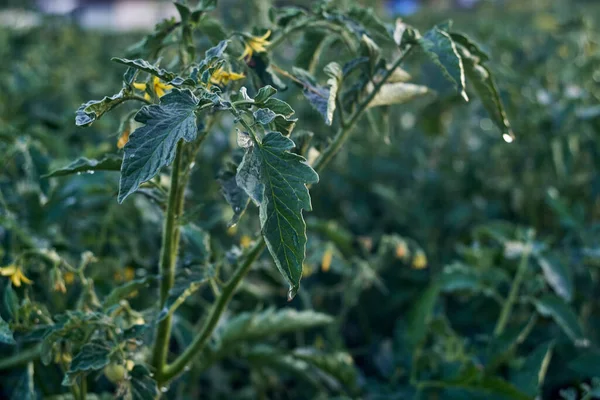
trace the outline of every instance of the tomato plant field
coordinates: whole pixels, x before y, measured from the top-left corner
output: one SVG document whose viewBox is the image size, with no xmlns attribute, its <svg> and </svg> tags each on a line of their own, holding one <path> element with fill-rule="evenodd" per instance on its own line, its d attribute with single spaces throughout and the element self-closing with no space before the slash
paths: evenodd
<svg viewBox="0 0 600 400">
<path fill-rule="evenodd" d="M 163 19 L 151 32 L 129 33 L 85 29 L 65 17 L 47 16 L 30 28 L 0 27 L 0 241 L 0 399 L 451 399 L 600 399 L 600 6 L 592 1 L 482 1 L 470 10 L 428 7 L 402 19 L 388 14 L 383 2 L 343 0 L 291 1 L 178 0 L 172 7 L 177 16 Z"/>
</svg>

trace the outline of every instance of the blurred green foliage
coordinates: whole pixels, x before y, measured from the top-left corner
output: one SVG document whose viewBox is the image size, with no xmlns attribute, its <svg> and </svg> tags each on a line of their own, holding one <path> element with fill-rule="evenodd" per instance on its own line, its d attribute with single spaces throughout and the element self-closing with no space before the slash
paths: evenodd
<svg viewBox="0 0 600 400">
<path fill-rule="evenodd" d="M 288 311 L 271 311 L 268 306 L 334 315 L 322 330 L 308 323 L 304 332 L 285 332 L 271 343 L 339 352 L 338 359 L 319 360 L 319 353 L 297 350 L 279 353 L 275 346 L 245 346 L 236 351 L 243 362 L 220 353 L 234 333 L 220 332 L 223 343 L 214 343 L 201 358 L 217 362 L 209 368 L 200 362 L 170 388 L 173 398 L 326 398 L 332 392 L 368 399 L 460 399 L 595 398 L 600 390 L 599 218 L 600 80 L 599 6 L 591 3 L 576 7 L 567 0 L 484 4 L 474 11 L 440 15 L 425 12 L 407 21 L 424 28 L 449 18 L 487 51 L 516 139 L 507 144 L 475 96 L 467 106 L 420 54 L 405 67 L 416 81 L 438 92 L 405 105 L 378 107 L 356 129 L 352 140 L 311 190 L 313 211 L 307 218 L 309 240 L 302 288 L 293 304 L 285 303 L 286 288 L 269 258 L 262 258 L 233 301 L 233 322 L 248 328 L 259 309 L 266 309 L 259 322 L 272 328 L 287 325 Z M 19 33 L 0 29 L 0 54 L 5 61 L 0 68 L 0 265 L 10 264 L 18 251 L 49 248 L 74 265 L 90 250 L 97 260 L 87 268 L 100 296 L 108 296 L 118 283 L 133 282 L 132 292 L 155 283 L 162 214 L 160 203 L 149 192 L 117 205 L 118 178 L 109 171 L 47 179 L 43 175 L 79 157 L 97 158 L 115 150 L 122 117 L 132 110 L 126 107 L 83 130 L 73 124 L 74 112 L 84 100 L 117 92 L 123 69 L 109 60 L 140 38 L 85 31 L 61 20 L 49 20 L 43 26 Z M 246 218 L 233 230 L 226 225 L 232 215 L 219 192 L 218 174 L 236 143 L 232 121 L 222 121 L 200 150 L 189 189 L 195 204 L 184 217 L 202 229 L 185 231 L 186 248 L 194 249 L 182 261 L 183 267 L 196 263 L 207 247 L 201 232 L 211 231 L 210 252 L 235 255 L 259 226 L 257 218 Z M 49 318 L 48 308 L 65 308 L 79 299 L 85 284 L 48 273 L 47 255 L 28 261 L 27 276 L 37 284 L 31 292 L 18 289 L 22 321 Z M 62 393 L 59 363 L 37 375 L 37 363 L 3 372 L 0 385 L 3 396 L 18 395 L 35 368 L 38 393 Z M 313 143 L 322 149 L 330 134 L 320 115 L 302 99 L 301 89 L 291 86 L 281 96 L 294 106 L 300 122 L 295 129 L 314 132 Z M 211 291 L 202 289 L 180 308 L 173 328 L 178 348 L 186 347 Z M 323 40 L 307 35 L 291 42 L 281 65 L 306 62 L 305 67 L 318 72 L 337 56 L 332 50 L 316 61 L 302 59 L 302 41 Z M 155 300 L 151 292 L 131 298 L 123 319 L 149 318 L 134 311 L 148 308 Z M 2 316 L 6 321 L 16 309 L 14 290 L 2 280 Z M 309 372 L 309 364 L 345 372 L 334 382 Z M 105 375 L 95 382 L 96 393 L 109 392 L 113 385 Z M 66 293 L 50 290 L 65 279 Z M 352 355 L 356 369 L 347 367 L 346 352 Z M 0 344 L 2 354 L 12 354 L 13 347 Z M 143 384 L 148 371 L 134 370 Z M 27 301 L 36 314 L 27 315 Z"/>
</svg>

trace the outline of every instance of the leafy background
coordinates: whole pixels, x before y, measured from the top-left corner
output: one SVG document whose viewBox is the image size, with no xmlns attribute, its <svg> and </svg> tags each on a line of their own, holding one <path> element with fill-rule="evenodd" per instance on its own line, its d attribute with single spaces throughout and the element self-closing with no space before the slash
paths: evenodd
<svg viewBox="0 0 600 400">
<path fill-rule="evenodd" d="M 486 3 L 469 12 L 437 13 L 429 9 L 406 20 L 423 29 L 452 17 L 455 27 L 471 35 L 488 53 L 517 140 L 506 144 L 477 99 L 465 105 L 449 85 L 418 57 L 405 67 L 417 82 L 435 89 L 437 93 L 404 105 L 379 109 L 361 122 L 349 144 L 311 190 L 313 212 L 307 215 L 309 244 L 302 288 L 294 302 L 286 303 L 287 288 L 268 257 L 262 258 L 233 302 L 232 312 L 210 356 L 219 362 L 209 368 L 198 365 L 168 392 L 181 398 L 303 398 L 328 397 L 330 393 L 373 399 L 428 398 L 460 399 L 519 398 L 594 398 L 600 387 L 598 241 L 599 194 L 600 62 L 597 20 L 599 7 L 592 2 L 561 1 Z M 88 268 L 100 297 L 106 296 L 118 284 L 155 275 L 160 241 L 161 210 L 150 197 L 138 196 L 117 205 L 118 177 L 108 171 L 48 179 L 41 176 L 82 156 L 94 158 L 115 150 L 123 108 L 84 130 L 73 125 L 74 112 L 84 100 L 116 92 L 123 70 L 109 58 L 121 54 L 141 36 L 86 31 L 60 19 L 48 19 L 42 26 L 23 31 L 0 30 L 0 53 L 7 62 L 0 64 L 0 264 L 7 265 L 22 248 L 52 248 L 76 264 L 84 251 L 92 251 L 98 260 Z M 220 193 L 217 177 L 236 141 L 231 121 L 223 120 L 205 144 L 195 166 L 189 190 L 195 202 L 190 219 L 209 234 L 212 253 L 225 253 L 257 230 L 258 218 L 244 218 L 234 230 L 227 227 L 231 214 Z M 46 265 L 33 260 L 26 270 L 35 283 L 32 301 L 58 309 L 74 304 L 83 289 L 77 282 L 64 294 L 51 291 Z M 280 96 L 295 107 L 299 130 L 314 131 L 314 143 L 324 143 L 331 133 L 318 114 L 302 99 L 301 90 L 292 85 Z M 211 292 L 201 290 L 181 308 L 174 327 L 179 347 L 186 344 Z M 507 297 L 527 243 L 535 250 L 523 271 L 522 284 L 503 336 L 493 337 L 503 300 Z M 3 396 L 17 398 L 31 371 L 26 367 L 3 372 L 0 384 Z M 35 386 L 45 393 L 60 393 L 60 367 L 37 369 Z M 183 264 L 195 263 L 207 246 L 191 231 Z M 291 324 L 290 310 L 333 315 L 308 314 L 305 329 L 274 330 Z M 230 5 L 224 2 L 218 11 L 232 27 L 253 21 L 225 11 Z M 14 307 L 10 292 L 2 281 L 2 317 L 8 320 Z M 152 290 L 128 300 L 134 309 L 144 309 L 154 301 Z M 300 39 L 288 44 L 288 61 L 303 57 Z M 98 393 L 111 391 L 112 383 L 101 375 L 96 382 Z M 239 341 L 242 331 L 246 344 L 222 356 L 219 350 Z M 320 359 L 314 349 L 339 352 L 339 358 Z M 428 268 L 417 268 L 416 254 L 426 254 Z M 318 59 L 317 72 L 335 57 Z M 3 355 L 14 349 L 0 344 Z M 252 337 L 252 326 L 264 327 Z M 311 351 L 288 349 L 311 346 Z"/>
</svg>

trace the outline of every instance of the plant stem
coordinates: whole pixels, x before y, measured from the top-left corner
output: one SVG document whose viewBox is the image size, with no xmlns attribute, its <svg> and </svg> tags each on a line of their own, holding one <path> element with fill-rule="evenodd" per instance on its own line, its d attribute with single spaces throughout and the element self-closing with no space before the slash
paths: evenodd
<svg viewBox="0 0 600 400">
<path fill-rule="evenodd" d="M 505 327 L 508 322 L 513 307 L 517 299 L 519 290 L 527 269 L 530 254 L 532 247 L 531 239 L 529 239 L 524 247 L 519 265 L 516 273 L 511 285 L 511 289 L 502 309 L 498 320 L 494 330 L 494 336 L 497 337 L 501 335 L 504 331 Z"/>
<path fill-rule="evenodd" d="M 200 353 L 211 336 L 234 293 L 240 283 L 250 270 L 254 262 L 262 253 L 265 247 L 264 239 L 260 237 L 245 258 L 243 263 L 239 264 L 233 275 L 223 288 L 216 300 L 200 331 L 192 342 L 174 362 L 166 366 L 157 377 L 158 384 L 162 385 L 171 380 L 181 373 L 185 367 L 196 355 Z M 407 49 L 387 72 L 379 83 L 375 87 L 373 91 L 360 105 L 348 123 L 341 127 L 331 143 L 317 161 L 314 167 L 317 172 L 321 171 L 331 160 L 345 142 L 353 128 L 377 93 L 393 72 L 403 61 L 411 49 Z M 233 112 L 241 124 L 252 133 L 252 129 L 241 117 L 238 111 L 234 109 Z"/>
<path fill-rule="evenodd" d="M 27 363 L 36 359 L 40 356 L 41 352 L 41 344 L 36 346 L 35 346 L 19 352 L 12 356 L 0 359 L 0 370 L 10 369 Z"/>
<path fill-rule="evenodd" d="M 184 196 L 180 186 L 184 186 L 179 182 L 183 149 L 183 140 L 177 144 L 176 155 L 172 166 L 171 181 L 168 203 L 164 225 L 160 261 L 160 307 L 162 308 L 169 295 L 169 292 L 173 285 L 179 244 L 179 226 L 177 222 L 178 215 L 181 211 Z M 171 326 L 171 316 L 168 316 L 160 322 L 157 329 L 152 358 L 152 364 L 155 369 L 156 376 L 160 376 L 167 359 Z"/>
<path fill-rule="evenodd" d="M 158 384 L 163 384 L 172 379 L 182 372 L 187 364 L 192 360 L 195 355 L 201 351 L 212 334 L 221 316 L 232 297 L 239 284 L 249 271 L 253 263 L 260 255 L 265 247 L 265 242 L 261 237 L 249 252 L 244 261 L 239 265 L 234 274 L 222 289 L 220 296 L 217 298 L 200 332 L 184 352 L 171 364 L 165 367 L 161 375 L 158 380 Z"/>
</svg>

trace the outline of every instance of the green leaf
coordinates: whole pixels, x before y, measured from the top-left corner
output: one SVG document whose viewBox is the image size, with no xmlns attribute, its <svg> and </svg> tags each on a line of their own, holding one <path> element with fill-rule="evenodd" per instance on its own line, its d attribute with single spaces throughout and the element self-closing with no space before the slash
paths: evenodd
<svg viewBox="0 0 600 400">
<path fill-rule="evenodd" d="M 148 73 L 157 77 L 166 82 L 170 82 L 178 76 L 176 74 L 163 69 L 151 64 L 147 61 L 142 59 L 137 59 L 133 60 L 122 58 L 115 57 L 111 59 L 111 60 Z"/>
<path fill-rule="evenodd" d="M 258 53 L 253 55 L 252 59 L 247 64 L 256 75 L 262 84 L 261 86 L 269 85 L 281 90 L 286 89 L 287 86 L 285 84 L 274 72 L 270 64 L 270 60 L 267 53 Z"/>
<path fill-rule="evenodd" d="M 540 255 L 536 257 L 538 263 L 542 269 L 545 279 L 556 294 L 563 298 L 565 301 L 570 302 L 573 294 L 573 284 L 570 270 L 559 260 L 555 257 L 549 258 Z"/>
<path fill-rule="evenodd" d="M 160 105 L 145 106 L 135 115 L 135 120 L 146 125 L 137 129 L 131 135 L 124 149 L 124 155 L 121 173 L 118 201 L 122 203 L 125 198 L 137 190 L 142 183 L 151 179 L 165 166 L 170 164 L 174 160 L 176 147 L 180 139 L 190 142 L 195 139 L 197 134 L 196 117 L 194 112 L 199 100 L 188 90 L 174 89 L 160 99 Z"/>
<path fill-rule="evenodd" d="M 84 345 L 79 352 L 73 359 L 62 383 L 65 386 L 70 386 L 75 384 L 75 378 L 81 373 L 96 370 L 100 370 L 110 363 L 110 358 L 111 350 L 105 342 L 91 342 Z"/>
<path fill-rule="evenodd" d="M 257 142 L 248 148 L 238 169 L 237 182 L 259 207 L 262 232 L 269 250 L 279 270 L 290 285 L 290 298 L 294 297 L 299 287 L 306 248 L 306 227 L 302 214 L 302 209 L 311 210 L 310 196 L 306 185 L 318 182 L 318 175 L 306 162 L 304 158 L 289 151 L 294 147 L 294 142 L 278 132 L 269 132 L 264 138 L 261 143 Z"/>
<path fill-rule="evenodd" d="M 292 309 L 275 310 L 273 307 L 258 313 L 245 312 L 237 315 L 223 324 L 218 331 L 217 335 L 220 346 L 225 347 L 244 341 L 255 341 L 264 339 L 268 337 L 280 335 L 286 333 L 309 329 L 329 324 L 333 322 L 333 318 L 325 314 L 312 311 L 299 311 Z"/>
<path fill-rule="evenodd" d="M 277 114 L 273 111 L 267 108 L 263 108 L 259 109 L 253 113 L 255 119 L 258 123 L 262 125 L 266 125 L 272 122 L 275 118 Z"/>
<path fill-rule="evenodd" d="M 356 7 L 349 10 L 348 16 L 354 19 L 366 28 L 370 36 L 379 41 L 384 41 L 394 44 L 393 34 L 375 14 L 372 8 L 360 8 Z"/>
<path fill-rule="evenodd" d="M 341 387 L 351 392 L 357 391 L 357 382 L 358 374 L 352 358 L 348 353 L 344 352 L 328 353 L 318 352 L 313 349 L 296 349 L 293 353 L 294 357 L 304 361 L 317 368 L 339 381 Z"/>
<path fill-rule="evenodd" d="M 207 232 L 193 223 L 189 223 L 180 227 L 183 239 L 185 240 L 187 245 L 186 250 L 193 254 L 193 258 L 194 262 L 204 263 L 208 262 L 211 254 L 210 243 L 210 236 Z"/>
<path fill-rule="evenodd" d="M 11 396 L 11 400 L 36 400 L 37 398 L 34 383 L 34 366 L 33 362 L 29 362 L 26 366 L 25 370 L 16 382 L 12 391 Z"/>
<path fill-rule="evenodd" d="M 301 83 L 304 89 L 303 93 L 306 98 L 314 109 L 322 115 L 326 124 L 331 125 L 331 119 L 329 118 L 328 107 L 328 102 L 330 98 L 330 94 L 328 89 L 317 85 L 311 74 L 299 68 L 294 67 L 293 70 L 295 76 Z M 334 114 L 332 110 L 331 115 Z"/>
<path fill-rule="evenodd" d="M 279 132 L 285 136 L 289 137 L 295 126 L 297 121 L 297 119 L 286 118 L 282 115 L 277 115 L 273 121 L 271 125 L 275 131 Z"/>
<path fill-rule="evenodd" d="M 129 374 L 131 378 L 124 387 L 124 390 L 120 390 L 118 399 L 127 400 L 148 400 L 157 399 L 160 394 L 156 381 L 152 377 L 152 375 L 146 367 L 138 364 L 132 370 Z"/>
<path fill-rule="evenodd" d="M 239 221 L 239 220 L 246 210 L 249 203 L 249 197 L 245 191 L 238 184 L 236 179 L 238 164 L 232 161 L 226 163 L 225 167 L 223 169 L 219 174 L 218 180 L 221 187 L 221 192 L 233 210 L 234 214 L 231 220 L 229 221 L 228 226 L 236 225 Z"/>
<path fill-rule="evenodd" d="M 454 84 L 456 89 L 466 102 L 468 98 L 466 91 L 465 72 L 462 59 L 458 52 L 457 47 L 449 34 L 437 27 L 432 28 L 424 36 L 417 38 L 417 42 L 434 64 L 438 66 L 446 78 Z"/>
<path fill-rule="evenodd" d="M 148 287 L 157 280 L 157 276 L 147 276 L 145 277 L 130 281 L 124 284 L 113 289 L 106 297 L 103 302 L 103 307 L 105 310 L 117 304 L 122 300 L 127 298 L 135 292 Z"/>
<path fill-rule="evenodd" d="M 584 339 L 583 331 L 576 315 L 570 307 L 560 298 L 554 295 L 548 294 L 538 299 L 534 299 L 533 302 L 538 312 L 543 316 L 552 318 L 563 330 L 571 339 L 575 341 Z"/>
<path fill-rule="evenodd" d="M 107 96 L 100 100 L 92 100 L 80 106 L 76 112 L 76 126 L 88 126 L 101 117 L 106 113 L 127 100 L 126 95 L 130 89 L 122 89 L 120 92 L 112 96 Z"/>
<path fill-rule="evenodd" d="M 0 317 L 0 343 L 2 343 L 12 345 L 16 344 L 11 330 L 7 322 L 3 320 L 1 316 Z"/>
<path fill-rule="evenodd" d="M 339 64 L 335 62 L 330 62 L 324 69 L 324 71 L 329 78 L 327 81 L 328 89 L 329 92 L 327 101 L 326 116 L 325 120 L 327 125 L 331 125 L 333 120 L 333 116 L 336 108 L 336 100 L 339 89 L 340 88 L 343 76 L 342 70 Z"/>
<path fill-rule="evenodd" d="M 498 91 L 491 72 L 486 66 L 482 64 L 482 60 L 476 55 L 463 46 L 457 46 L 463 61 L 465 72 L 470 84 L 472 84 L 487 112 L 496 126 L 500 129 L 504 136 L 505 141 L 511 142 L 515 137 L 500 98 Z"/>
<path fill-rule="evenodd" d="M 450 35 L 452 39 L 456 44 L 461 46 L 465 48 L 474 56 L 478 57 L 480 62 L 484 62 L 489 60 L 489 56 L 473 41 L 467 36 L 461 33 L 451 32 Z"/>
<path fill-rule="evenodd" d="M 600 377 L 600 353 L 596 351 L 592 351 L 584 354 L 573 360 L 568 364 L 568 368 L 580 374 L 581 378 Z"/>
<path fill-rule="evenodd" d="M 277 114 L 281 115 L 286 118 L 292 117 L 290 116 L 294 114 L 294 111 L 290 105 L 284 101 L 276 98 L 270 98 L 262 103 L 257 103 L 261 106 L 271 110 Z"/>
<path fill-rule="evenodd" d="M 396 83 L 387 83 L 383 85 L 368 106 L 369 108 L 373 107 L 396 104 L 402 104 L 421 96 L 422 96 L 430 92 L 427 87 L 410 83 L 398 82 Z M 373 90 L 372 84 L 369 84 L 368 89 Z"/>
<path fill-rule="evenodd" d="M 8 315 L 9 319 L 14 319 L 19 311 L 19 299 L 9 280 L 5 286 L 3 298 L 3 302 L 4 308 Z"/>
<path fill-rule="evenodd" d="M 528 355 L 523 365 L 512 380 L 513 384 L 519 389 L 533 398 L 540 393 L 541 387 L 544 381 L 545 375 L 551 359 L 554 342 L 548 342 L 537 346 L 533 352 Z"/>
<path fill-rule="evenodd" d="M 263 104 L 268 100 L 275 94 L 277 93 L 277 89 L 269 85 L 267 85 L 260 88 L 254 98 L 254 102 L 258 104 Z"/>
<path fill-rule="evenodd" d="M 44 178 L 69 175 L 81 173 L 86 173 L 98 171 L 119 171 L 121 168 L 122 160 L 122 156 L 114 154 L 107 154 L 99 160 L 82 157 L 63 167 L 54 170 L 42 177 Z"/>
<path fill-rule="evenodd" d="M 414 349 L 425 337 L 427 333 L 427 328 L 432 317 L 435 305 L 437 301 L 440 290 L 440 284 L 433 282 L 423 293 L 417 301 L 416 301 L 408 315 L 408 328 L 406 334 L 407 341 L 410 347 Z"/>
</svg>

